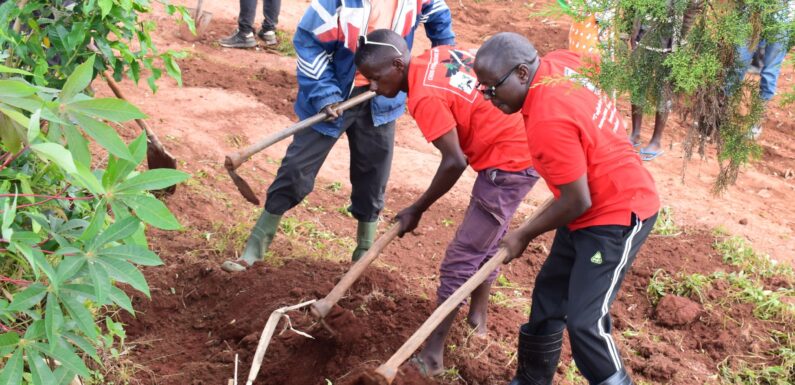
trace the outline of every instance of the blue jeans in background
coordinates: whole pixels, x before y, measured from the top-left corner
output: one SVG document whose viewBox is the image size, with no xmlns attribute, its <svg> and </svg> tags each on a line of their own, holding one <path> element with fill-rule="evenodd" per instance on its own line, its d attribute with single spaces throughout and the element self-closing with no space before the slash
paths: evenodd
<svg viewBox="0 0 795 385">
<path fill-rule="evenodd" d="M 755 51 L 763 48 L 764 52 L 761 64 L 760 77 L 760 96 L 763 101 L 770 101 L 776 93 L 777 81 L 781 70 L 782 64 L 787 53 L 786 49 L 787 43 L 786 38 L 782 38 L 775 41 L 762 40 L 754 50 L 750 50 L 748 46 L 744 45 L 738 47 L 739 64 L 736 74 L 736 79 L 741 80 L 743 79 L 749 67 Z"/>
</svg>

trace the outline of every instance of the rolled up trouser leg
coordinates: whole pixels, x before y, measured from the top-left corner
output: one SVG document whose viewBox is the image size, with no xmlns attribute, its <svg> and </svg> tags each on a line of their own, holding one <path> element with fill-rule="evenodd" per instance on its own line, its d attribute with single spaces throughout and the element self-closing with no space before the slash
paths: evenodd
<svg viewBox="0 0 795 385">
<path fill-rule="evenodd" d="M 539 178 L 533 167 L 519 172 L 508 172 L 496 169 L 488 169 L 480 171 L 473 187 L 471 199 L 464 218 L 446 252 L 440 268 L 440 285 L 437 291 L 437 300 L 440 304 L 457 289 L 497 252 L 499 241 L 505 233 L 513 215 L 521 201 L 532 188 Z M 486 282 L 493 282 L 499 271 L 493 271 Z"/>
</svg>

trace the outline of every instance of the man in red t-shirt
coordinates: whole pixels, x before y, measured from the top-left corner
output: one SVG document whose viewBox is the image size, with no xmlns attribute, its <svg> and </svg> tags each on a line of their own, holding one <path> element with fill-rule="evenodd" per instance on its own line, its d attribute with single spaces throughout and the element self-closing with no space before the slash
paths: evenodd
<svg viewBox="0 0 795 385">
<path fill-rule="evenodd" d="M 611 335 L 610 307 L 626 273 L 652 228 L 659 209 L 659 200 L 654 182 L 633 149 L 613 100 L 576 72 L 585 65 L 576 53 L 560 50 L 539 58 L 535 49 L 523 36 L 511 33 L 500 33 L 485 42 L 478 52 L 474 66 L 479 82 L 478 87 L 485 97 L 506 114 L 520 111 L 524 118 L 529 149 L 536 169 L 552 190 L 556 200 L 537 217 L 504 237 L 502 244 L 509 252 L 508 261 L 521 255 L 531 240 L 548 231 L 557 229 L 550 253 L 536 279 L 529 322 L 521 327 L 519 342 L 519 364 L 512 385 L 551 384 L 559 359 L 563 328 L 568 328 L 574 362 L 591 384 L 608 385 L 633 384 L 624 368 L 616 345 Z"/>
<path fill-rule="evenodd" d="M 412 59 L 402 38 L 390 30 L 377 30 L 367 35 L 360 44 L 355 59 L 358 69 L 370 81 L 370 88 L 380 95 L 393 97 L 403 90 L 408 94 L 408 108 L 425 138 L 440 150 L 442 159 L 430 186 L 413 204 L 399 212 L 396 219 L 400 221 L 400 237 L 416 228 L 424 212 L 453 186 L 469 164 L 478 174 L 465 216 L 446 252 L 440 268 L 440 285 L 437 291 L 437 302 L 441 304 L 495 254 L 500 239 L 504 234 L 517 207 L 539 178 L 532 165 L 520 114 L 504 115 L 493 106 L 475 89 L 476 79 L 472 67 L 475 53 L 450 46 L 437 46 Z M 412 361 L 426 376 L 443 373 L 444 341 L 457 313 L 453 311 L 430 336 L 424 348 Z M 496 271 L 473 292 L 468 317 L 469 322 L 481 336 L 487 334 L 486 319 L 490 287 L 497 275 Z"/>
</svg>

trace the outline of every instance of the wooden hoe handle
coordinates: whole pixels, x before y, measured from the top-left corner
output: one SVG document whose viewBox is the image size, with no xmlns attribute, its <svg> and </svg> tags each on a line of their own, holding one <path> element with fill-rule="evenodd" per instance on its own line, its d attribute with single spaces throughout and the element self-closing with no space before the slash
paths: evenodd
<svg viewBox="0 0 795 385">
<path fill-rule="evenodd" d="M 363 273 L 367 268 L 378 256 L 381 252 L 397 235 L 400 228 L 400 222 L 396 222 L 390 226 L 388 230 L 382 236 L 378 238 L 367 252 L 348 271 L 326 297 L 317 301 L 311 305 L 312 312 L 317 318 L 322 319 L 327 316 L 331 309 Z"/>
<path fill-rule="evenodd" d="M 482 283 L 486 280 L 491 273 L 498 268 L 508 256 L 506 249 L 501 247 L 495 255 L 434 311 L 431 315 L 419 328 L 399 349 L 389 360 L 377 368 L 375 372 L 386 380 L 386 384 L 391 384 L 396 376 L 399 366 L 410 357 L 450 313 Z M 527 221 L 532 221 L 552 203 L 554 199 L 550 198 L 540 205 Z"/>
<path fill-rule="evenodd" d="M 327 119 L 328 115 L 324 112 L 321 112 L 280 131 L 273 133 L 257 142 L 252 144 L 238 152 L 228 154 L 225 159 L 225 167 L 229 170 L 235 170 L 252 156 L 266 148 L 302 130 L 310 127 Z M 339 104 L 336 109 L 343 111 L 370 99 L 377 95 L 371 91 L 366 91 Z"/>
<path fill-rule="evenodd" d="M 150 143 L 159 148 L 163 148 L 162 144 L 145 121 L 141 119 L 135 119 L 135 121 L 144 132 L 145 132 Z M 123 95 L 122 91 L 118 85 L 113 79 L 112 74 L 111 76 L 106 70 L 103 75 L 109 87 L 117 98 L 127 101 L 130 101 Z"/>
</svg>

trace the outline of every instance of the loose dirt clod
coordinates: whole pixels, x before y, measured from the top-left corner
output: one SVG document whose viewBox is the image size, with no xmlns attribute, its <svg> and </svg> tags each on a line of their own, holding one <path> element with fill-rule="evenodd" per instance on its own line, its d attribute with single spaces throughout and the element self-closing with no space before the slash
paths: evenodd
<svg viewBox="0 0 795 385">
<path fill-rule="evenodd" d="M 695 321 L 703 311 L 701 305 L 687 298 L 673 295 L 665 295 L 660 301 L 656 309 L 656 318 L 660 324 L 671 327 L 687 325 Z"/>
</svg>

